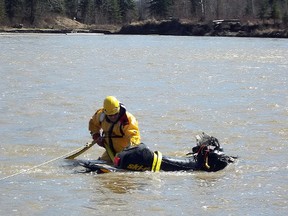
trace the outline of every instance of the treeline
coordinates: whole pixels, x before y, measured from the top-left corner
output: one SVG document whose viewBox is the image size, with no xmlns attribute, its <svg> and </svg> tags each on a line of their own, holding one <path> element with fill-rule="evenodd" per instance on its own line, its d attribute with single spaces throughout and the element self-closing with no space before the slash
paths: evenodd
<svg viewBox="0 0 288 216">
<path fill-rule="evenodd" d="M 86 24 L 117 24 L 122 25 L 134 21 L 138 21 L 150 19 L 157 19 L 157 20 L 174 18 L 184 20 L 197 22 L 202 21 L 207 21 L 217 19 L 239 19 L 243 21 L 251 21 L 260 20 L 264 21 L 271 20 L 275 22 L 288 24 L 288 0 L 0 0 L 0 24 L 24 23 L 27 25 L 37 25 L 41 20 L 54 15 L 63 15 Z"/>
</svg>

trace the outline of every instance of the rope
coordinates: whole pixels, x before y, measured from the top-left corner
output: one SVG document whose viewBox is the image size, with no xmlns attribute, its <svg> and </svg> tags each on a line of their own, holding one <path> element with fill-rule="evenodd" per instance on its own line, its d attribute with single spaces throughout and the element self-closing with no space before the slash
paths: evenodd
<svg viewBox="0 0 288 216">
<path fill-rule="evenodd" d="M 0 181 L 10 178 L 11 178 L 18 175 L 22 174 L 37 168 L 50 163 L 65 157 L 77 151 L 78 151 L 84 147 L 80 147 L 80 148 L 74 150 L 61 156 L 55 158 L 40 164 L 32 167 L 28 169 L 21 171 L 17 173 L 15 173 L 11 175 L 1 178 L 0 177 Z"/>
</svg>

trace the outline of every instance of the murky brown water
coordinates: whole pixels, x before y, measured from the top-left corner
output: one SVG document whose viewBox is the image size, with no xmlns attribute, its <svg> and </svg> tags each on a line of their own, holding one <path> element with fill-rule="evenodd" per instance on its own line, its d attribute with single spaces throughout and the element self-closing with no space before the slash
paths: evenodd
<svg viewBox="0 0 288 216">
<path fill-rule="evenodd" d="M 0 215 L 194 215 L 286 215 L 288 211 L 287 178 L 288 161 L 287 156 L 288 118 L 288 40 L 270 39 L 149 36 L 110 36 L 90 34 L 46 35 L 28 34 L 1 34 L 0 39 L 1 104 L 0 133 L 1 137 L 0 166 Z M 240 161 L 220 172 L 214 173 L 116 173 L 101 175 L 77 173 L 78 168 L 71 166 L 61 159 L 57 159 L 90 141 L 87 125 L 90 117 L 101 104 L 105 95 L 116 95 L 139 120 L 143 141 L 152 149 L 171 155 L 183 155 L 195 144 L 194 136 L 203 131 L 218 138 L 227 154 L 240 156 Z M 80 158 L 96 159 L 103 151 L 96 146 Z"/>
</svg>

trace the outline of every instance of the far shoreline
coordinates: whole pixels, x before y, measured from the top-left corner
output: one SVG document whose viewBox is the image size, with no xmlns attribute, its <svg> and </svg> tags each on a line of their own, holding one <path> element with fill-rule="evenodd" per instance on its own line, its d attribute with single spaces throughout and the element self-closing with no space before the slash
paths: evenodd
<svg viewBox="0 0 288 216">
<path fill-rule="evenodd" d="M 93 33 L 108 34 L 135 35 L 160 35 L 183 36 L 192 36 L 237 37 L 247 37 L 270 38 L 288 38 L 288 27 L 284 28 L 277 24 L 250 24 L 252 23 L 243 24 L 234 20 L 219 20 L 215 25 L 215 21 L 210 23 L 186 23 L 175 20 L 154 21 L 149 20 L 148 21 L 129 24 L 119 27 L 112 27 L 103 26 L 103 28 L 93 28 L 92 26 L 84 28 L 73 28 L 69 27 L 67 28 L 63 27 L 59 28 L 25 28 L 21 26 L 16 28 L 8 27 L 0 27 L 0 33 L 39 33 L 58 34 L 81 33 Z"/>
</svg>

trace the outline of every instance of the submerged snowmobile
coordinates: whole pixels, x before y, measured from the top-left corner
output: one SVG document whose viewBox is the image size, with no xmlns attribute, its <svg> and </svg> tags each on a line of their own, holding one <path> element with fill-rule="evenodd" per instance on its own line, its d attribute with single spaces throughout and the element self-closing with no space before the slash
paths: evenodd
<svg viewBox="0 0 288 216">
<path fill-rule="evenodd" d="M 78 164 L 86 168 L 86 172 L 93 172 L 102 173 L 122 171 L 195 171 L 202 170 L 200 171 L 215 172 L 224 169 L 229 164 L 234 162 L 237 157 L 229 156 L 225 155 L 217 138 L 210 136 L 203 132 L 202 134 L 196 136 L 196 146 L 192 148 L 191 152 L 187 153 L 186 157 L 174 157 L 162 155 L 162 153 L 158 151 L 152 151 L 143 143 L 137 146 L 124 149 L 124 150 L 116 155 L 114 159 L 114 165 L 109 165 L 102 161 L 97 160 L 95 161 L 83 161 Z"/>
</svg>

